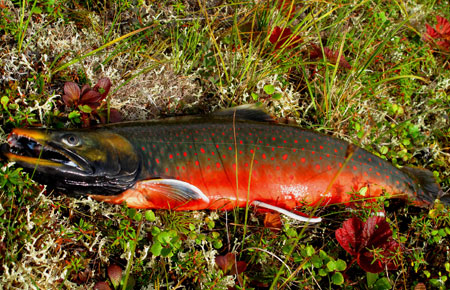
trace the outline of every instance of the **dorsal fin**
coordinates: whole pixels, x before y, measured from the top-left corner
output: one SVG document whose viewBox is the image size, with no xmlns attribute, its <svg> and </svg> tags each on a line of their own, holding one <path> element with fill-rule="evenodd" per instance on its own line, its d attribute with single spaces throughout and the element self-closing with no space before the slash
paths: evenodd
<svg viewBox="0 0 450 290">
<path fill-rule="evenodd" d="M 234 118 L 242 120 L 248 120 L 262 122 L 274 122 L 274 118 L 259 107 L 255 105 L 247 104 L 221 110 L 217 111 L 212 114 L 214 116 L 223 117 L 227 117 Z"/>
</svg>

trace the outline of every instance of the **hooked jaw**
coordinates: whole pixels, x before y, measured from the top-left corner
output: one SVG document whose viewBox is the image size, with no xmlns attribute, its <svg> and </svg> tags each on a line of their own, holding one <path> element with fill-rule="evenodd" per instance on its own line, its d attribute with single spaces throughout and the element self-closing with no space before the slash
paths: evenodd
<svg viewBox="0 0 450 290">
<path fill-rule="evenodd" d="M 67 150 L 55 144 L 49 144 L 49 134 L 42 130 L 14 129 L 9 135 L 7 144 L 2 144 L 0 151 L 3 156 L 9 161 L 17 162 L 18 163 L 25 168 L 33 168 L 37 166 L 41 167 L 64 168 L 70 171 L 86 172 L 91 172 L 91 168 L 86 161 Z"/>
</svg>

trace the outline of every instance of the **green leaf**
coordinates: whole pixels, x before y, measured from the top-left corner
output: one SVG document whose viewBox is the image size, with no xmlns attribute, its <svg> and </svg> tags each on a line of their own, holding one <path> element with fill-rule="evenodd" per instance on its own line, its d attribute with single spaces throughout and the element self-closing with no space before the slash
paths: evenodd
<svg viewBox="0 0 450 290">
<path fill-rule="evenodd" d="M 272 95 L 272 99 L 276 100 L 280 100 L 282 98 L 282 94 L 280 93 L 276 93 Z"/>
<path fill-rule="evenodd" d="M 252 92 L 251 95 L 253 99 L 253 100 L 257 101 L 259 98 L 258 94 Z"/>
<path fill-rule="evenodd" d="M 7 105 L 9 101 L 9 98 L 6 96 L 2 96 L 0 101 L 3 106 L 6 111 L 7 109 Z"/>
<path fill-rule="evenodd" d="M 170 244 L 171 238 L 169 233 L 167 232 L 162 232 L 157 236 L 157 240 L 161 242 L 161 243 Z"/>
<path fill-rule="evenodd" d="M 392 288 L 392 286 L 389 281 L 386 277 L 382 277 L 384 278 L 379 279 L 374 285 L 373 289 L 378 290 L 387 290 Z"/>
<path fill-rule="evenodd" d="M 157 236 L 161 231 L 158 227 L 154 226 L 153 228 L 152 226 L 151 232 L 153 236 Z"/>
<path fill-rule="evenodd" d="M 315 253 L 315 249 L 310 245 L 309 244 L 306 248 L 306 253 L 308 257 L 310 257 Z"/>
<path fill-rule="evenodd" d="M 319 268 L 318 274 L 323 277 L 328 275 L 328 273 L 325 269 L 321 268 L 320 270 Z"/>
<path fill-rule="evenodd" d="M 332 260 L 327 263 L 327 267 L 330 272 L 333 271 L 337 270 L 336 269 L 336 262 Z"/>
<path fill-rule="evenodd" d="M 380 153 L 383 155 L 387 154 L 388 150 L 388 147 L 387 146 L 383 146 L 380 150 Z"/>
<path fill-rule="evenodd" d="M 150 250 L 151 251 L 153 255 L 158 256 L 161 254 L 161 251 L 163 247 L 162 246 L 160 242 L 156 241 L 155 241 L 152 246 Z"/>
<path fill-rule="evenodd" d="M 166 257 L 172 257 L 173 255 L 172 248 L 168 247 L 170 248 L 163 248 L 161 251 L 161 256 Z"/>
<path fill-rule="evenodd" d="M 154 222 L 156 219 L 154 212 L 151 210 L 147 210 L 145 213 L 145 217 L 147 221 L 152 222 Z"/>
<path fill-rule="evenodd" d="M 42 13 L 42 9 L 39 7 L 34 7 L 31 9 L 31 13 L 36 14 L 40 14 Z"/>
<path fill-rule="evenodd" d="M 336 270 L 339 271 L 344 271 L 347 267 L 347 265 L 345 261 L 341 259 L 338 259 L 336 262 Z"/>
<path fill-rule="evenodd" d="M 275 91 L 275 87 L 272 85 L 265 85 L 263 88 L 266 93 L 270 95 L 272 95 Z"/>
<path fill-rule="evenodd" d="M 368 272 L 366 274 L 367 280 L 367 284 L 370 288 L 371 287 L 374 285 L 378 278 L 378 274 L 376 273 L 372 273 Z"/>
<path fill-rule="evenodd" d="M 74 119 L 80 117 L 80 112 L 75 110 L 75 111 L 70 112 L 68 116 L 70 120 L 71 119 Z"/>
<path fill-rule="evenodd" d="M 78 107 L 80 111 L 84 112 L 85 113 L 90 114 L 92 112 L 92 108 L 90 106 L 86 105 L 79 105 Z"/>
<path fill-rule="evenodd" d="M 129 218 L 133 218 L 136 214 L 136 209 L 132 208 L 128 208 L 127 211 L 127 215 Z"/>
<path fill-rule="evenodd" d="M 332 282 L 336 285 L 342 285 L 344 282 L 344 278 L 342 274 L 343 273 L 337 272 L 333 274 L 331 278 Z"/>
<path fill-rule="evenodd" d="M 311 261 L 314 267 L 319 268 L 321 268 L 323 266 L 323 262 L 321 258 L 317 255 L 313 255 L 315 256 L 312 256 Z"/>
<path fill-rule="evenodd" d="M 143 216 L 142 213 L 139 212 L 138 211 L 134 217 L 134 220 L 138 222 L 141 221 Z"/>
</svg>

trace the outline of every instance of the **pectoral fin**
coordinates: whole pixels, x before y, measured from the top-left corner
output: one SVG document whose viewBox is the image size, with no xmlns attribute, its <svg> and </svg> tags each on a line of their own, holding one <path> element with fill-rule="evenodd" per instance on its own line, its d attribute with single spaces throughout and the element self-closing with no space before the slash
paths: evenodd
<svg viewBox="0 0 450 290">
<path fill-rule="evenodd" d="M 253 200 L 252 205 L 272 210 L 280 213 L 292 218 L 303 222 L 316 223 L 320 222 L 323 220 L 319 217 L 320 218 L 311 218 L 298 215 L 287 210 L 282 208 L 258 201 L 254 201 Z"/>
<path fill-rule="evenodd" d="M 92 198 L 97 200 L 116 204 L 120 204 L 126 202 L 129 207 L 138 208 L 144 208 L 186 210 L 193 210 L 206 208 L 209 204 L 209 199 L 200 189 L 193 185 L 186 182 L 174 179 L 152 179 L 143 181 L 137 183 L 131 188 L 119 195 L 113 196 L 91 195 Z"/>
</svg>

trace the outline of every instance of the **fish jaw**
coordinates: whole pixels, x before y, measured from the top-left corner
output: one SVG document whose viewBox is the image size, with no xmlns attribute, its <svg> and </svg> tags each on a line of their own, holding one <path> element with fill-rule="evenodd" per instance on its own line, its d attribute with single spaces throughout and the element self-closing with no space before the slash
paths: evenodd
<svg viewBox="0 0 450 290">
<path fill-rule="evenodd" d="M 8 143 L 1 146 L 0 151 L 2 156 L 9 161 L 14 162 L 29 172 L 33 172 L 33 179 L 41 183 L 45 184 L 61 193 L 78 196 L 100 193 L 107 195 L 114 195 L 125 191 L 134 185 L 140 172 L 140 161 L 131 144 L 121 136 L 105 130 L 57 130 L 35 129 L 14 129 L 8 137 Z"/>
<path fill-rule="evenodd" d="M 8 144 L 3 144 L 0 150 L 2 155 L 9 161 L 18 163 L 22 167 L 26 169 L 34 169 L 39 167 L 41 171 L 47 171 L 51 172 L 55 169 L 60 170 L 82 172 L 89 173 L 93 171 L 84 159 L 76 157 L 68 151 L 61 147 L 52 145 L 49 144 L 50 138 L 50 134 L 46 134 L 44 130 L 30 129 L 23 129 L 17 128 L 12 131 L 8 137 Z"/>
</svg>

